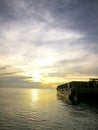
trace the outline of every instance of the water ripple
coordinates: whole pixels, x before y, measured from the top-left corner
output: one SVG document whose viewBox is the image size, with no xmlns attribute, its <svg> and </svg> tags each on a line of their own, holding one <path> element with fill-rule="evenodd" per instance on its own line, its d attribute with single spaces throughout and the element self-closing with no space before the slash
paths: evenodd
<svg viewBox="0 0 98 130">
<path fill-rule="evenodd" d="M 98 118 L 98 110 L 96 107 L 94 108 L 84 104 L 76 105 L 78 106 L 69 105 L 62 101 L 63 100 L 58 100 L 56 96 L 56 91 L 54 90 L 38 90 L 34 91 L 35 93 L 35 95 L 32 91 L 32 89 L 17 89 L 11 90 L 13 89 L 9 89 L 7 90 L 2 90 L 2 93 L 0 93 L 0 130 L 75 130 L 97 130 L 98 128 L 98 122 L 97 124 Z M 32 97 L 35 96 L 35 98 Z"/>
</svg>

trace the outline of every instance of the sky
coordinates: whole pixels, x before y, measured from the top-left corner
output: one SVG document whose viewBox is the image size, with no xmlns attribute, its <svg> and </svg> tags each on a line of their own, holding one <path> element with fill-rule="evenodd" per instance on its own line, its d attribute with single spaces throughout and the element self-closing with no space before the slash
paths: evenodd
<svg viewBox="0 0 98 130">
<path fill-rule="evenodd" d="M 67 82 L 80 80 L 81 81 L 89 80 L 89 78 L 98 78 L 98 0 L 0 0 L 0 87 L 21 87 L 48 88 L 55 87 L 59 84 L 65 83 Z"/>
</svg>

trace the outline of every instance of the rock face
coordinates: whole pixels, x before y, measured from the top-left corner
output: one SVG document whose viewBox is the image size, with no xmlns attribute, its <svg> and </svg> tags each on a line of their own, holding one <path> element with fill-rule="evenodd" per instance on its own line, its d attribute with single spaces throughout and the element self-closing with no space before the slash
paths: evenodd
<svg viewBox="0 0 98 130">
<path fill-rule="evenodd" d="M 74 81 L 67 83 L 57 86 L 57 92 L 58 96 L 61 96 L 68 99 L 69 100 L 74 102 L 89 101 L 95 101 L 93 102 L 97 101 L 98 95 L 98 79 L 90 79 L 90 80 L 86 82 L 84 81 Z"/>
</svg>

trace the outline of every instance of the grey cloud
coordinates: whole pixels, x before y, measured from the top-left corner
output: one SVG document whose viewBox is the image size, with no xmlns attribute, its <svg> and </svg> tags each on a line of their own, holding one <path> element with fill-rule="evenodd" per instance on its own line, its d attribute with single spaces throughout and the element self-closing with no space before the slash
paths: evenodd
<svg viewBox="0 0 98 130">
<path fill-rule="evenodd" d="M 62 74 L 66 74 L 63 76 L 70 75 L 79 75 L 77 76 L 82 75 L 83 75 L 87 76 L 85 75 L 89 76 L 87 75 L 94 76 L 94 75 L 97 76 L 98 74 L 98 64 L 97 66 L 98 59 L 96 55 L 92 52 L 91 54 L 90 52 L 86 54 L 85 52 L 84 54 L 80 56 L 75 58 L 75 57 L 72 59 L 64 59 L 57 62 L 55 66 L 57 70 L 57 72 L 59 72 L 58 74 L 62 72 Z"/>
<path fill-rule="evenodd" d="M 15 72 L 10 72 L 6 73 L 6 72 L 1 74 L 0 77 L 8 77 L 9 75 L 9 77 L 13 75 L 13 74 L 17 74 L 21 72 L 19 71 Z"/>
<path fill-rule="evenodd" d="M 12 76 L 8 77 L 4 77 L 6 78 L 2 77 L 0 79 L 0 87 L 6 88 L 7 87 L 12 88 L 10 87 L 15 88 L 15 87 L 18 88 L 16 87 L 23 88 L 43 88 L 43 87 L 40 82 L 28 82 L 24 79 L 26 78 L 21 76 L 16 77 L 18 76 Z M 30 77 L 29 76 L 29 78 L 30 78 Z"/>
<path fill-rule="evenodd" d="M 35 11 L 36 3 L 34 1 L 30 0 L 29 1 L 23 0 L 19 1 L 15 0 L 14 1 L 8 0 L 3 0 L 5 1 L 0 1 L 1 5 L 0 3 L 1 7 L 0 5 L 1 13 L 1 17 L 4 23 L 11 22 L 11 23 L 14 22 L 20 22 L 24 23 L 24 21 L 28 21 L 32 22 L 35 21 L 39 23 L 40 20 L 40 22 L 42 21 L 43 23 L 44 18 L 43 20 L 43 15 L 40 15 L 40 11 L 38 11 L 39 8 L 37 7 Z"/>
<path fill-rule="evenodd" d="M 87 76 L 96 76 L 97 78 L 98 74 L 98 67 L 92 68 L 94 67 L 90 67 L 90 68 L 86 66 L 76 66 L 72 69 L 70 70 L 74 72 L 76 72 L 73 70 L 76 70 L 77 71 L 75 75 L 79 76 L 83 75 L 84 76 L 85 74 L 85 78 Z"/>
<path fill-rule="evenodd" d="M 5 65 L 7 66 L 0 66 L 0 70 L 5 70 L 11 66 L 9 65 Z"/>
<path fill-rule="evenodd" d="M 76 2 L 74 2 L 70 4 L 66 5 L 66 2 L 62 4 L 60 4 L 58 3 L 55 7 L 52 13 L 53 17 L 55 17 L 56 21 L 59 22 L 59 26 L 65 28 L 63 27 L 68 27 L 68 28 L 77 30 L 89 33 L 90 32 L 93 36 L 93 33 L 98 31 L 98 27 L 97 29 L 98 24 L 98 20 L 97 16 L 98 12 L 98 7 L 97 9 L 98 2 L 97 0 L 91 1 L 86 0 L 86 1 L 79 0 Z"/>
<path fill-rule="evenodd" d="M 59 28 L 63 29 L 68 28 L 66 29 L 74 30 L 78 32 L 82 32 L 87 34 L 87 35 L 91 37 L 92 35 L 93 37 L 97 36 L 98 30 L 98 20 L 97 16 L 98 12 L 98 7 L 97 9 L 98 1 L 96 0 L 90 1 L 86 0 L 86 1 L 79 0 L 75 0 L 74 2 L 71 0 L 70 1 L 66 0 L 49 0 L 51 1 L 45 0 L 27 0 L 29 1 L 23 0 L 19 1 L 15 0 L 13 1 L 7 0 L 3 0 L 5 1 L 0 1 L 1 3 L 1 18 L 3 14 L 5 14 L 4 18 L 7 18 L 7 19 L 2 21 L 8 22 L 8 19 L 12 22 L 13 21 L 17 23 L 18 21 L 26 24 L 27 22 L 28 21 L 34 24 L 35 23 L 34 21 L 39 22 L 37 23 L 42 22 L 46 23 L 46 28 Z M 49 17 L 45 15 L 49 14 L 53 21 L 49 23 Z M 15 17 L 16 17 L 16 19 L 12 18 Z M 46 17 L 48 17 L 47 19 L 46 21 Z M 9 16 L 12 15 L 14 16 Z"/>
<path fill-rule="evenodd" d="M 98 1 L 96 0 L 91 1 L 87 0 L 86 1 L 78 0 L 73 1 L 71 0 L 49 0 L 51 1 L 45 0 L 27 0 L 29 1 L 23 0 L 20 1 L 14 0 L 15 1 L 7 0 L 1 1 L 1 8 L 2 14 L 6 14 L 7 13 L 12 14 L 17 16 L 21 15 L 22 17 L 25 16 L 25 18 L 31 17 L 34 21 L 35 18 L 36 20 L 41 22 L 41 19 L 45 19 L 47 13 L 51 14 L 51 15 L 54 19 L 55 24 L 59 25 L 61 28 L 63 26 L 67 27 L 67 26 L 72 29 L 78 29 L 78 28 L 82 30 L 86 29 L 90 31 L 92 31 L 88 29 L 98 30 L 98 28 L 97 29 L 94 27 L 98 27 L 96 25 L 98 25 L 97 18 L 98 11 L 97 4 L 98 6 Z M 12 19 L 8 14 L 4 17 L 9 17 L 9 19 L 14 20 L 12 16 Z M 37 20 L 36 17 L 39 17 Z"/>
<path fill-rule="evenodd" d="M 66 73 L 67 72 L 55 72 L 53 73 L 47 73 L 49 74 L 45 77 L 61 77 L 62 78 L 67 76 Z"/>
</svg>

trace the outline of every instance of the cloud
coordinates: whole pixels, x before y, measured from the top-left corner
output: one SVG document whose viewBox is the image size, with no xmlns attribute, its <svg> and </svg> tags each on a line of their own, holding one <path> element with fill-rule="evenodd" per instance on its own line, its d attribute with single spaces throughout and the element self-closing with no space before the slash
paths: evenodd
<svg viewBox="0 0 98 130">
<path fill-rule="evenodd" d="M 3 78 L 5 77 L 1 78 L 0 79 L 0 87 L 5 87 L 5 88 L 7 87 L 18 88 L 16 87 L 21 88 L 43 88 L 43 85 L 39 82 L 28 82 L 24 80 L 24 77 L 17 77 L 13 76 L 15 77 L 7 77 Z"/>
<path fill-rule="evenodd" d="M 51 83 L 63 81 L 67 78 L 81 77 L 98 76 L 97 73 L 98 66 L 97 68 L 98 46 L 98 20 L 97 13 L 98 15 L 98 10 L 97 6 L 98 2 L 97 0 L 91 1 L 85 0 L 87 1 L 77 0 L 36 0 L 23 0 L 19 1 L 15 0 L 14 1 L 8 0 L 1 0 L 0 3 L 0 50 L 0 76 L 7 77 L 14 76 L 14 80 L 16 78 L 18 83 L 17 76 L 21 76 L 26 78 L 30 77 L 34 78 L 34 73 L 39 73 L 39 75 L 41 82 L 47 82 Z"/>
</svg>

